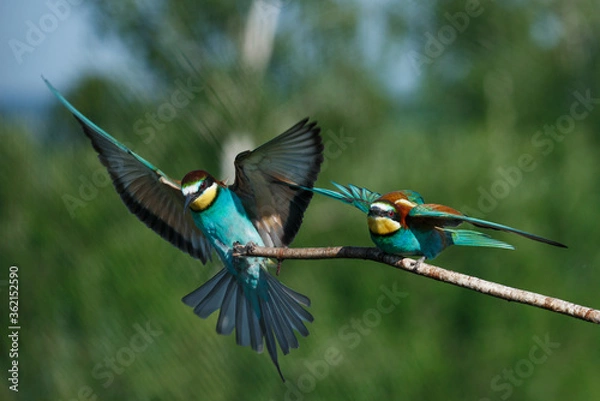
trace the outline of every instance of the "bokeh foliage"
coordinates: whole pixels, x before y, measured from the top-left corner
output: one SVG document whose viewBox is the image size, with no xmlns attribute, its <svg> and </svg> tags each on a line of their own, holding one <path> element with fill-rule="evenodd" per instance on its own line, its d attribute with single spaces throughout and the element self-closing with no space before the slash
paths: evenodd
<svg viewBox="0 0 600 401">
<path fill-rule="evenodd" d="M 448 250 L 433 263 L 461 272 L 599 308 L 598 203 L 600 104 L 596 103 L 546 154 L 532 141 L 538 131 L 569 114 L 577 92 L 600 98 L 600 11 L 597 2 L 480 2 L 481 11 L 431 62 L 416 66 L 411 54 L 427 55 L 428 34 L 438 35 L 452 16 L 474 5 L 463 1 L 418 2 L 263 2 L 264 19 L 278 12 L 279 23 L 266 68 L 253 68 L 242 51 L 251 3 L 159 1 L 148 5 L 128 0 L 117 3 L 99 2 L 91 5 L 99 34 L 121 38 L 138 62 L 130 67 L 144 82 L 90 74 L 66 95 L 84 114 L 176 179 L 197 167 L 221 174 L 221 157 L 242 136 L 259 145 L 307 115 L 320 121 L 326 146 L 326 164 L 317 184 L 328 187 L 330 180 L 366 186 L 381 192 L 404 188 L 418 190 L 427 201 L 443 203 L 569 244 L 569 250 L 555 249 L 514 236 L 492 233 L 518 247 L 516 251 L 458 248 Z M 75 121 L 57 104 L 38 133 L 8 116 L 2 116 L 1 232 L 0 253 L 3 269 L 14 263 L 21 269 L 21 399 L 225 400 L 336 399 L 553 400 L 600 399 L 599 327 L 530 307 L 509 303 L 363 261 L 286 261 L 280 279 L 313 300 L 311 335 L 280 362 L 289 383 L 282 385 L 268 357 L 234 345 L 234 338 L 215 334 L 216 316 L 201 321 L 179 300 L 221 268 L 217 260 L 205 267 L 165 242 L 127 212 Z M 294 246 L 370 245 L 364 217 L 358 211 L 327 199 L 314 198 Z M 182 82 L 202 86 L 172 120 L 149 133 L 146 113 L 157 113 Z M 150 323 L 160 332 L 141 352 L 126 353 L 138 329 Z M 396 288 L 406 296 L 388 313 L 376 312 L 383 286 Z M 541 363 L 532 363 L 532 348 L 545 337 L 558 344 Z M 315 373 L 308 368 L 337 350 L 337 365 Z M 119 356 L 128 363 L 109 380 L 103 363 Z M 513 173 L 523 154 L 531 155 L 536 168 Z M 499 192 L 494 206 L 481 210 L 481 193 Z M 2 385 L 1 399 L 18 399 Z M 79 200 L 78 207 L 65 205 L 69 196 Z"/>
</svg>

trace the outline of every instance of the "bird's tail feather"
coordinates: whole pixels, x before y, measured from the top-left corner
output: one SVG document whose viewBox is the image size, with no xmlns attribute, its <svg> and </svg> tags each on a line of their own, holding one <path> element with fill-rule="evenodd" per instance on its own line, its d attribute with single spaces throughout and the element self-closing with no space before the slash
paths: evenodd
<svg viewBox="0 0 600 401">
<path fill-rule="evenodd" d="M 225 335 L 229 335 L 236 328 L 236 343 L 242 346 L 249 346 L 257 352 L 262 352 L 265 343 L 269 354 L 283 381 L 284 379 L 278 363 L 277 352 L 277 342 L 284 356 L 291 349 L 299 346 L 294 330 L 304 337 L 310 333 L 303 322 L 313 322 L 313 316 L 302 307 L 310 305 L 310 301 L 307 297 L 292 290 L 282 284 L 267 272 L 261 270 L 261 276 L 259 280 L 264 286 L 253 289 L 241 285 L 236 278 L 225 269 L 223 269 L 202 286 L 183 298 L 185 304 L 194 308 L 194 312 L 200 317 L 205 318 L 220 308 L 219 317 L 217 323 L 217 333 Z"/>
<path fill-rule="evenodd" d="M 516 249 L 511 245 L 502 241 L 493 238 L 483 233 L 471 230 L 457 229 L 451 229 L 445 228 L 444 230 L 451 240 L 454 245 L 481 247 L 488 247 L 513 250 Z"/>
<path fill-rule="evenodd" d="M 470 223 L 478 227 L 486 228 L 491 229 L 514 233 L 522 236 L 526 238 L 558 247 L 567 248 L 567 246 L 563 244 L 556 241 L 552 240 L 533 234 L 517 229 L 508 226 L 479 219 L 467 216 L 463 216 L 462 220 Z"/>
</svg>

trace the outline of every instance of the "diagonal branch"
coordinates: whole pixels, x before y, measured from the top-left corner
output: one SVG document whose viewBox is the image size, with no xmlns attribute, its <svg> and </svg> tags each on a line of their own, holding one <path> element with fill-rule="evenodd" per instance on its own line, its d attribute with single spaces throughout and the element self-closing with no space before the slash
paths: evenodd
<svg viewBox="0 0 600 401">
<path fill-rule="evenodd" d="M 289 259 L 320 259 L 337 258 L 370 260 L 381 263 L 416 274 L 476 291 L 506 300 L 533 306 L 563 314 L 600 325 L 600 311 L 559 299 L 503 285 L 424 263 L 418 264 L 412 259 L 387 254 L 377 248 L 344 246 L 340 247 L 298 248 L 280 248 L 260 247 L 253 244 L 246 245 L 234 245 L 234 257 L 250 256 L 267 257 L 280 260 Z"/>
</svg>

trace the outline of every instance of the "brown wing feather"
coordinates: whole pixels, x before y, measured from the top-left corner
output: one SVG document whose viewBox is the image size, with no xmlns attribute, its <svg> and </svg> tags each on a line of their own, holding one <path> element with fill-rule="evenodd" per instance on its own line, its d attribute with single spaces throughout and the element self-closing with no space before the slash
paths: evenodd
<svg viewBox="0 0 600 401">
<path fill-rule="evenodd" d="M 295 125 L 282 134 L 254 150 L 240 153 L 235 159 L 236 179 L 231 188 L 239 197 L 266 245 L 271 246 L 286 246 L 292 241 L 299 229 L 306 209 L 312 197 L 312 192 L 290 187 L 286 183 L 312 188 L 317 178 L 323 158 L 323 145 L 316 122 L 308 123 L 308 117 Z"/>
</svg>

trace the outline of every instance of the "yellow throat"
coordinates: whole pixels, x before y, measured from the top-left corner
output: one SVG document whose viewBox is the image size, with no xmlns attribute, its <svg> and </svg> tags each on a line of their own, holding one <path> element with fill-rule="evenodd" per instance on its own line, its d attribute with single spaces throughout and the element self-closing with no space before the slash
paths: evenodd
<svg viewBox="0 0 600 401">
<path fill-rule="evenodd" d="M 215 199 L 217 194 L 217 190 L 218 186 L 216 182 L 210 186 L 200 195 L 192 202 L 190 204 L 190 208 L 196 212 L 200 212 L 205 210 L 212 204 Z"/>
<path fill-rule="evenodd" d="M 400 223 L 391 219 L 378 216 L 374 217 L 368 217 L 368 225 L 369 229 L 373 234 L 380 235 L 388 235 L 393 233 L 399 230 L 401 226 Z"/>
</svg>

